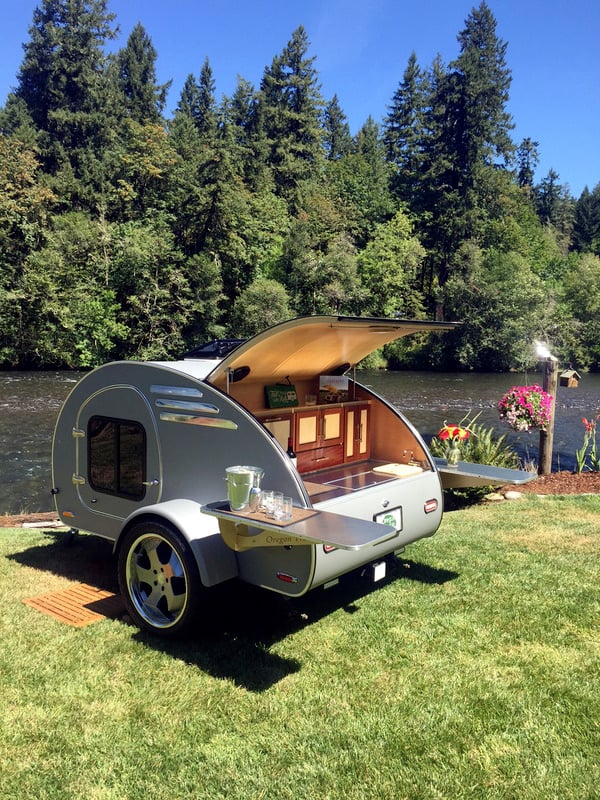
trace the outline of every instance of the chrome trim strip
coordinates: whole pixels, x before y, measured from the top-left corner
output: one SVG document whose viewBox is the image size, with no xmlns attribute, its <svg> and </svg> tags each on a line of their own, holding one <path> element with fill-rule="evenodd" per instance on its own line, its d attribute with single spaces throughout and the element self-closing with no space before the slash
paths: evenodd
<svg viewBox="0 0 600 800">
<path fill-rule="evenodd" d="M 154 394 L 174 395 L 184 397 L 202 398 L 203 394 L 199 389 L 192 387 L 182 387 L 156 384 L 150 385 L 150 392 Z"/>
<path fill-rule="evenodd" d="M 222 418 L 218 419 L 187 414 L 183 414 L 164 412 L 160 414 L 160 421 L 182 423 L 217 428 L 237 430 L 239 426 L 231 420 Z"/>
<path fill-rule="evenodd" d="M 191 401 L 159 398 L 155 401 L 155 405 L 160 408 L 164 408 L 192 412 L 197 412 L 213 414 L 219 414 L 220 412 L 219 408 L 212 404 L 206 403 L 199 403 Z"/>
</svg>

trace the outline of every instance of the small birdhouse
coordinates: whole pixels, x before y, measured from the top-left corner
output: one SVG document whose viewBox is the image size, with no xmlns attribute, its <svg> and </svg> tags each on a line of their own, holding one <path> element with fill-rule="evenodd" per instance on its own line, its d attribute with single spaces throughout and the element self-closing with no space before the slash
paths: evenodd
<svg viewBox="0 0 600 800">
<path fill-rule="evenodd" d="M 577 371 L 572 369 L 564 370 L 560 375 L 560 386 L 571 388 L 577 388 L 579 384 L 581 377 Z"/>
</svg>

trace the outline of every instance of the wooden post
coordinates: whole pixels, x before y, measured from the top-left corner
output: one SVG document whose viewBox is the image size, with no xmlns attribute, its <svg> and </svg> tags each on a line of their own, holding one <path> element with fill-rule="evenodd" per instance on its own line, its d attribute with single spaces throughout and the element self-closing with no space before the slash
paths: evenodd
<svg viewBox="0 0 600 800">
<path fill-rule="evenodd" d="M 555 413 L 556 397 L 558 378 L 558 362 L 554 357 L 548 356 L 544 362 L 543 389 L 552 396 L 550 420 L 547 431 L 540 431 L 539 442 L 539 457 L 538 474 L 543 475 L 550 474 L 552 469 L 552 459 Z"/>
</svg>

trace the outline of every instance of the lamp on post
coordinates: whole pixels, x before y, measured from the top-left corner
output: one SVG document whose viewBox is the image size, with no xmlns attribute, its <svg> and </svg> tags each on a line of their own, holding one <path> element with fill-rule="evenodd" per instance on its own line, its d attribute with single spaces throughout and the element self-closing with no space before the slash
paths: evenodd
<svg viewBox="0 0 600 800">
<path fill-rule="evenodd" d="M 544 367 L 543 382 L 543 390 L 551 395 L 552 399 L 550 419 L 547 430 L 540 430 L 539 439 L 539 457 L 538 474 L 541 475 L 551 474 L 555 415 L 556 395 L 558 380 L 558 361 L 556 357 L 552 356 L 545 344 L 537 342 L 537 354 L 542 362 Z"/>
</svg>

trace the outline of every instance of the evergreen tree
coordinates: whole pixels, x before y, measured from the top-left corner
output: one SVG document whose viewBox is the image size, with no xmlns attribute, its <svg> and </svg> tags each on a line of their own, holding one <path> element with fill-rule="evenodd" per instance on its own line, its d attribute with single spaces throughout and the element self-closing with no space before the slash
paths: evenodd
<svg viewBox="0 0 600 800">
<path fill-rule="evenodd" d="M 302 181 L 309 179 L 318 167 L 322 152 L 322 137 L 319 122 L 319 116 L 322 103 L 313 57 L 307 56 L 309 44 L 305 30 L 301 25 L 294 32 L 291 39 L 280 55 L 274 58 L 270 67 L 266 69 L 261 84 L 261 118 L 269 145 L 269 162 L 274 174 L 276 190 L 290 202 L 295 203 L 299 186 Z"/>
<path fill-rule="evenodd" d="M 205 140 L 214 140 L 218 126 L 218 112 L 215 97 L 215 83 L 211 66 L 208 57 L 204 61 L 198 80 L 191 72 L 186 79 L 179 98 L 175 114 L 175 126 L 183 120 L 191 120 L 199 136 Z"/>
<path fill-rule="evenodd" d="M 575 204 L 569 193 L 568 186 L 561 184 L 559 175 L 552 167 L 547 174 L 534 189 L 534 196 L 538 215 L 543 225 L 552 226 L 560 238 L 563 251 L 565 255 L 570 246 L 573 227 L 573 221 L 575 210 Z"/>
<path fill-rule="evenodd" d="M 322 124 L 324 135 L 324 146 L 326 154 L 328 160 L 334 160 L 350 153 L 353 145 L 349 127 L 346 116 L 340 107 L 337 95 L 334 95 L 331 101 L 326 104 L 322 117 Z"/>
<path fill-rule="evenodd" d="M 436 285 L 442 287 L 449 276 L 449 267 L 454 253 L 463 241 L 481 236 L 483 227 L 489 219 L 485 210 L 489 197 L 488 187 L 493 183 L 489 172 L 497 167 L 497 159 L 507 163 L 512 155 L 512 144 L 509 133 L 512 126 L 510 115 L 505 111 L 511 79 L 505 60 L 506 44 L 496 36 L 496 22 L 487 4 L 484 2 L 467 17 L 464 30 L 457 36 L 462 51 L 446 72 L 439 61 L 435 62 L 430 76 L 431 94 L 427 113 L 422 186 L 416 207 L 421 215 L 425 245 L 430 249 L 428 291 L 434 294 Z"/>
<path fill-rule="evenodd" d="M 120 305 L 119 321 L 126 326 L 129 332 L 124 355 L 141 359 L 150 359 L 176 357 L 187 349 L 183 334 L 185 327 L 191 323 L 195 312 L 195 298 L 184 256 L 176 246 L 164 215 L 155 213 L 150 220 L 138 220 L 122 224 L 115 232 L 115 240 L 111 262 L 111 283 L 115 288 Z"/>
<path fill-rule="evenodd" d="M 114 122 L 106 112 L 112 107 L 106 79 L 104 44 L 116 35 L 111 25 L 115 16 L 107 11 L 107 0 L 43 0 L 34 13 L 29 42 L 24 45 L 24 57 L 19 73 L 16 95 L 24 101 L 33 123 L 43 134 L 40 142 L 42 160 L 47 169 L 54 174 L 63 168 L 66 179 L 61 188 L 63 193 L 72 192 L 74 201 L 91 202 L 92 186 L 98 187 L 102 180 L 101 153 L 111 139 Z"/>
<path fill-rule="evenodd" d="M 558 218 L 558 211 L 563 193 L 563 187 L 559 182 L 560 176 L 555 170 L 551 168 L 548 173 L 540 182 L 536 187 L 536 204 L 538 215 L 543 224 L 551 224 Z"/>
<path fill-rule="evenodd" d="M 459 57 L 450 66 L 454 78 L 451 88 L 453 92 L 449 123 L 454 129 L 455 154 L 464 191 L 475 188 L 479 167 L 493 165 L 499 157 L 501 164 L 509 163 L 514 147 L 509 133 L 514 126 L 510 115 L 506 110 L 512 78 L 505 59 L 507 44 L 496 36 L 496 20 L 487 4 L 483 1 L 467 18 L 464 30 L 459 34 L 458 39 L 461 49 Z"/>
<path fill-rule="evenodd" d="M 419 237 L 428 252 L 422 275 L 422 289 L 432 303 L 439 287 L 444 284 L 448 276 L 448 264 L 456 248 L 465 237 L 464 222 L 466 211 L 459 194 L 453 144 L 448 134 L 448 118 L 451 104 L 449 86 L 453 79 L 439 54 L 432 63 L 427 75 L 429 90 L 424 119 L 422 174 L 418 193 L 411 205 L 411 210 L 416 214 Z M 438 316 L 444 312 L 439 304 L 436 312 Z"/>
<path fill-rule="evenodd" d="M 128 116 L 139 123 L 149 122 L 156 123 L 160 122 L 166 101 L 166 94 L 172 82 L 157 85 L 155 65 L 157 54 L 151 40 L 142 25 L 138 23 L 131 32 L 125 48 L 121 49 L 116 56 L 117 78 L 120 93 L 125 99 L 125 111 Z"/>
<path fill-rule="evenodd" d="M 269 146 L 262 121 L 262 108 L 259 94 L 251 83 L 238 76 L 236 89 L 231 99 L 224 98 L 221 109 L 223 124 L 229 126 L 233 144 L 236 148 L 245 182 L 250 189 L 260 192 L 273 189 L 272 174 L 268 165 Z"/>
<path fill-rule="evenodd" d="M 190 184 L 196 181 L 197 162 L 202 149 L 198 127 L 198 122 L 200 118 L 200 87 L 194 75 L 190 73 L 187 77 L 181 92 L 173 118 L 169 121 L 169 140 L 178 157 L 174 178 L 176 196 L 173 199 L 173 210 L 175 220 L 177 216 L 176 204 L 184 201 L 182 192 Z M 185 214 L 185 209 L 181 207 L 179 211 Z"/>
<path fill-rule="evenodd" d="M 257 117 L 258 95 L 252 84 L 238 76 L 236 88 L 231 100 L 225 99 L 223 103 L 223 115 L 227 122 L 233 129 L 236 143 L 250 153 L 250 144 L 257 128 Z"/>
<path fill-rule="evenodd" d="M 12 137 L 28 147 L 38 149 L 39 132 L 36 128 L 28 111 L 25 101 L 12 92 L 8 96 L 5 106 L 0 109 L 0 134 Z"/>
<path fill-rule="evenodd" d="M 182 330 L 182 335 L 187 350 L 211 339 L 223 337 L 225 330 L 221 322 L 222 315 L 221 304 L 224 299 L 220 265 L 212 252 L 189 257 L 183 266 L 190 290 L 190 303 L 187 310 L 185 323 Z"/>
<path fill-rule="evenodd" d="M 379 127 L 373 118 L 369 117 L 356 136 L 352 152 L 334 161 L 328 161 L 325 176 L 330 191 L 344 219 L 345 230 L 352 236 L 358 248 L 363 248 L 371 236 L 376 226 L 390 218 L 396 209 L 390 190 L 391 166 L 386 162 L 384 149 L 379 133 Z"/>
<path fill-rule="evenodd" d="M 217 127 L 217 113 L 215 97 L 215 83 L 211 66 L 208 58 L 206 58 L 201 69 L 198 86 L 198 96 L 197 108 L 194 118 L 196 126 L 201 136 L 206 138 L 211 139 L 215 136 Z"/>
<path fill-rule="evenodd" d="M 188 117 L 195 121 L 200 119 L 200 87 L 194 75 L 190 73 L 185 80 L 176 109 L 176 115 L 183 115 Z"/>
<path fill-rule="evenodd" d="M 410 57 L 403 78 L 394 95 L 385 121 L 383 138 L 388 160 L 396 167 L 393 182 L 393 189 L 396 196 L 405 201 L 410 202 L 414 200 L 421 176 L 423 160 L 425 113 L 427 90 L 427 78 L 418 65 L 414 51 Z"/>
<path fill-rule="evenodd" d="M 533 188 L 535 171 L 539 161 L 538 149 L 539 145 L 538 141 L 533 141 L 529 138 L 525 138 L 518 147 L 517 152 L 517 182 L 520 187 L 527 187 L 530 192 Z"/>
<path fill-rule="evenodd" d="M 586 185 L 576 204 L 575 209 L 573 231 L 573 249 L 582 252 L 590 252 L 600 256 L 600 182 L 591 193 Z"/>
</svg>

